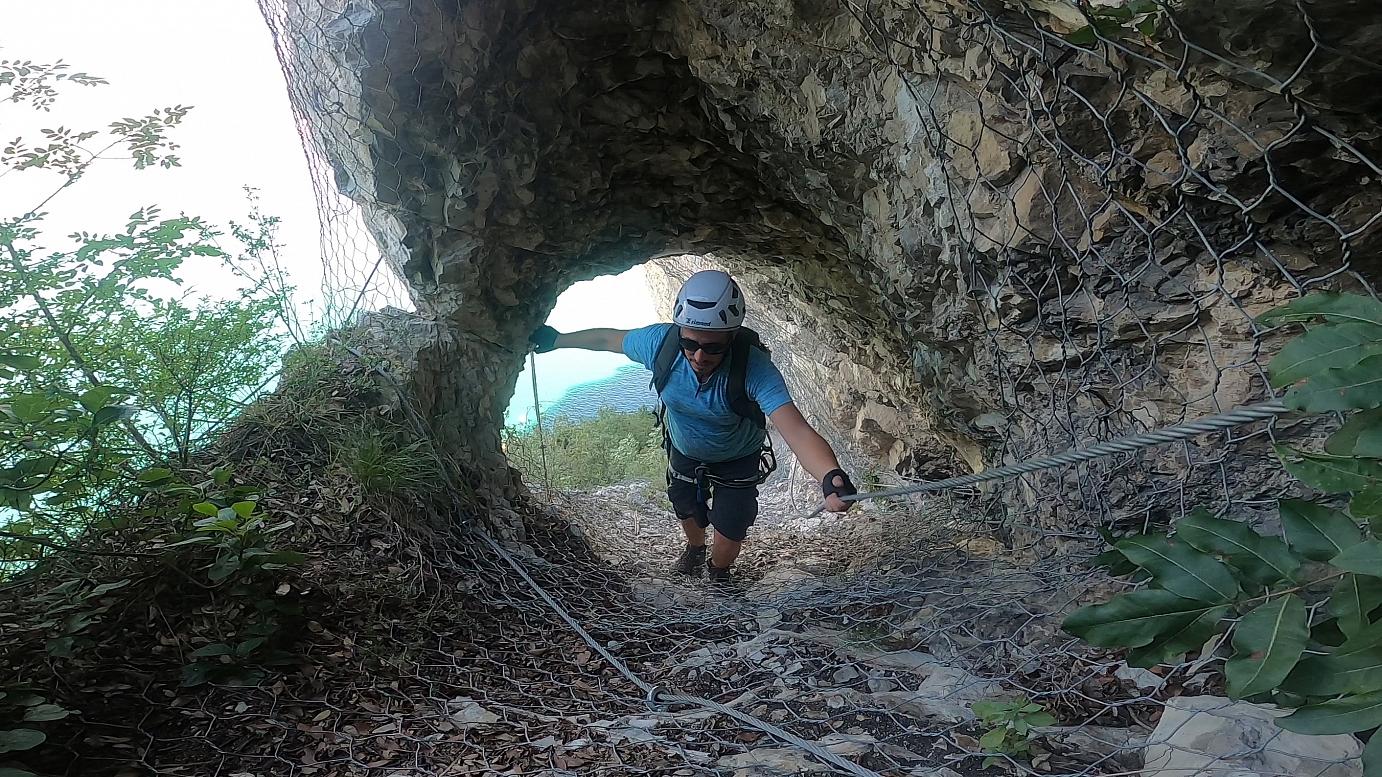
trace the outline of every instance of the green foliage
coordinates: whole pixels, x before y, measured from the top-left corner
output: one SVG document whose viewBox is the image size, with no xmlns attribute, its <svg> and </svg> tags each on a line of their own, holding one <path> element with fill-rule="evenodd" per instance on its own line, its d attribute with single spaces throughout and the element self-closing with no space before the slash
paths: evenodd
<svg viewBox="0 0 1382 777">
<path fill-rule="evenodd" d="M 70 72 L 70 67 L 60 60 L 52 64 L 36 63 L 29 60 L 14 60 L 0 59 L 0 87 L 9 88 L 9 93 L 3 97 L 4 101 L 21 104 L 27 102 L 37 109 L 47 111 L 58 96 L 57 87 L 63 82 L 85 86 L 106 85 L 106 81 L 88 74 Z"/>
<path fill-rule="evenodd" d="M 554 488 L 570 489 L 595 487 L 631 481 L 663 481 L 666 466 L 660 430 L 656 429 L 654 413 L 646 410 L 627 412 L 602 409 L 594 419 L 575 421 L 562 418 L 551 421 L 545 418 L 541 437 L 536 428 L 519 429 L 509 428 L 504 431 L 504 446 L 510 460 L 518 462 L 525 474 Z M 546 472 L 543 463 L 543 445 L 545 444 Z"/>
<path fill-rule="evenodd" d="M 45 638 L 44 647 L 48 656 L 55 659 L 69 658 L 92 646 L 94 642 L 90 635 L 91 627 L 100 621 L 113 605 L 111 594 L 130 585 L 131 581 L 127 578 L 96 585 L 80 578 L 65 581 L 51 588 L 43 597 L 46 619 L 41 625 Z"/>
<path fill-rule="evenodd" d="M 282 621 L 297 614 L 296 607 L 277 596 L 285 570 L 303 564 L 305 555 L 282 547 L 276 539 L 293 524 L 289 520 L 270 521 L 255 486 L 235 483 L 234 473 L 224 467 L 190 480 L 167 468 L 148 468 L 137 475 L 141 508 L 126 520 L 137 521 L 144 549 L 152 550 L 162 565 L 176 570 L 182 579 L 202 590 L 228 597 L 250 612 L 229 650 L 195 650 L 184 670 L 184 683 L 191 685 L 209 681 L 243 683 L 262 677 L 264 668 L 285 664 L 293 657 L 275 646 L 277 641 L 290 635 Z M 93 629 L 120 599 L 110 596 L 133 584 L 129 578 L 97 584 L 78 577 L 58 584 L 44 593 L 45 618 L 39 626 L 46 631 L 45 650 L 52 659 L 71 659 L 94 647 Z"/>
<path fill-rule="evenodd" d="M 63 394 L 76 398 L 91 391 L 117 401 L 136 398 L 139 412 L 110 420 L 132 427 L 130 453 L 149 459 L 159 450 L 172 449 L 184 462 L 199 432 L 231 415 L 252 395 L 279 356 L 281 336 L 272 332 L 273 320 L 282 300 L 257 288 L 244 289 L 239 298 L 205 305 L 159 296 L 150 291 L 151 285 L 177 283 L 176 272 L 189 259 L 222 261 L 225 257 L 214 244 L 217 233 L 194 218 L 161 219 L 156 208 L 133 213 L 124 233 L 104 236 L 81 234 L 74 250 L 48 251 L 39 247 L 47 238 L 36 230 L 0 227 L 0 305 L 8 314 L 1 328 L 8 353 L 27 359 L 28 368 L 9 370 L 14 393 Z M 15 221 L 38 223 L 31 214 Z"/>
<path fill-rule="evenodd" d="M 1153 38 L 1164 24 L 1166 16 L 1162 3 L 1157 0 L 1129 0 L 1121 5 L 1102 4 L 1098 5 L 1080 4 L 1077 11 L 1073 4 L 1063 16 L 1079 14 L 1087 24 L 1064 36 L 1068 42 L 1081 46 L 1093 45 L 1100 37 L 1111 39 L 1134 36 L 1142 38 Z"/>
<path fill-rule="evenodd" d="M 349 471 L 366 493 L 378 494 L 408 491 L 416 493 L 429 491 L 435 488 L 440 476 L 434 459 L 421 441 L 402 446 L 379 432 L 361 429 L 350 433 L 341 443 L 335 454 L 337 464 Z"/>
<path fill-rule="evenodd" d="M 17 138 L 0 149 L 0 175 L 24 176 L 50 187 L 47 195 L 0 216 L 0 579 L 42 563 L 48 572 L 28 603 L 38 619 L 27 625 L 53 666 L 83 659 L 113 629 L 106 616 L 127 611 L 135 594 L 167 590 L 163 575 L 175 575 L 188 597 L 205 595 L 226 617 L 217 627 L 227 641 L 193 650 L 184 671 L 184 683 L 257 681 L 267 669 L 292 660 L 278 646 L 294 632 L 289 622 L 298 615 L 284 578 L 306 558 L 280 542 L 291 522 L 271 517 L 258 487 L 239 482 L 228 468 L 206 472 L 196 464 L 204 435 L 238 415 L 271 380 L 287 324 L 285 283 L 262 272 L 278 222 L 252 208 L 248 225 L 231 225 L 238 251 L 222 245 L 220 232 L 193 216 L 168 217 L 151 207 L 137 208 L 115 232 L 80 231 L 56 236 L 48 227 L 48 211 L 62 204 L 62 195 L 112 162 L 153 169 L 177 167 L 179 161 L 170 134 L 189 112 L 178 105 L 110 122 L 104 129 L 45 128 L 39 138 Z M 99 86 L 102 80 L 55 65 L 0 60 L 0 106 L 47 110 L 68 86 Z M 43 725 L 70 713 L 42 699 L 0 688 L 0 754 L 22 752 L 44 743 Z M 208 266 L 227 268 L 245 281 L 231 299 L 195 300 L 179 292 L 182 272 Z M 70 562 L 93 555 L 137 557 L 120 579 L 99 579 L 103 568 Z M 9 756 L 0 776 L 28 775 Z"/>
<path fill-rule="evenodd" d="M 1199 551 L 1216 554 L 1256 584 L 1266 585 L 1277 580 L 1292 580 L 1301 562 L 1292 555 L 1285 543 L 1277 539 L 1261 536 L 1241 523 L 1214 518 L 1203 510 L 1196 510 L 1181 520 L 1177 526 L 1177 536 Z"/>
<path fill-rule="evenodd" d="M 111 122 L 104 130 L 44 129 L 42 140 L 17 138 L 0 151 L 0 173 L 52 179 L 50 193 L 21 212 L 0 214 L 0 531 L 0 577 L 96 529 L 111 529 L 110 506 L 127 502 L 142 491 L 136 473 L 155 465 L 186 465 L 204 434 L 234 416 L 266 383 L 281 350 L 282 334 L 274 322 L 283 306 L 283 289 L 249 282 L 235 298 L 208 304 L 174 296 L 181 272 L 197 263 L 230 264 L 255 260 L 272 241 L 276 221 L 252 213 L 250 226 L 235 229 L 245 249 L 234 259 L 218 244 L 219 232 L 193 216 L 164 217 L 156 208 L 136 208 L 119 232 L 54 235 L 44 229 L 48 212 L 67 190 L 96 174 L 103 165 L 123 161 L 139 168 L 169 168 L 179 164 L 170 135 L 189 109 L 177 106 Z M 0 102 L 47 110 L 67 85 L 99 86 L 102 80 L 55 65 L 0 60 Z"/>
<path fill-rule="evenodd" d="M 288 520 L 271 526 L 255 500 L 246 499 L 226 505 L 229 499 L 194 503 L 192 510 L 198 515 L 186 535 L 167 547 L 176 547 L 192 544 L 205 544 L 215 555 L 203 570 L 211 584 L 219 584 L 234 576 L 256 571 L 282 569 L 285 565 L 301 563 L 303 554 L 286 550 L 274 550 L 268 546 L 269 536 L 292 526 Z"/>
<path fill-rule="evenodd" d="M 30 750 L 44 743 L 47 737 L 38 724 L 60 720 L 72 713 L 56 704 L 47 703 L 47 699 L 39 695 L 23 692 L 16 688 L 0 689 L 0 755 L 12 754 Z M 32 774 L 15 769 L 12 773 L 13 777 Z"/>
<path fill-rule="evenodd" d="M 56 704 L 49 703 L 43 696 L 14 687 L 0 687 L 0 756 L 0 760 L 9 761 L 24 752 L 40 746 L 47 741 L 47 736 L 42 729 L 42 723 L 66 719 L 72 712 Z M 0 777 L 37 777 L 31 772 L 16 768 L 0 768 Z"/>
<path fill-rule="evenodd" d="M 1279 725 L 1288 730 L 1303 734 L 1324 735 L 1350 733 L 1362 731 L 1382 725 L 1382 690 L 1342 697 L 1305 707 L 1284 718 L 1279 719 Z M 1377 768 L 1372 762 L 1366 765 L 1369 770 Z"/>
<path fill-rule="evenodd" d="M 283 619 L 299 615 L 298 608 L 284 604 L 272 598 L 264 598 L 254 603 L 254 612 L 246 626 L 239 630 L 235 639 L 207 644 L 189 654 L 190 661 L 183 668 L 182 685 L 191 687 L 210 682 L 234 685 L 253 685 L 264 679 L 268 672 L 294 663 L 298 657 L 289 651 L 280 648 L 275 645 L 287 632 Z"/>
<path fill-rule="evenodd" d="M 1148 571 L 1162 588 L 1178 596 L 1193 600 L 1214 603 L 1228 602 L 1240 591 L 1233 574 L 1226 565 L 1186 544 L 1171 541 L 1161 536 L 1145 535 L 1125 539 L 1115 546 L 1130 561 Z"/>
<path fill-rule="evenodd" d="M 1233 636 L 1234 657 L 1227 662 L 1225 670 L 1229 693 L 1233 698 L 1245 698 L 1268 692 L 1280 685 L 1299 660 L 1308 640 L 1306 605 L 1295 595 L 1287 594 L 1270 599 L 1240 618 Z"/>
<path fill-rule="evenodd" d="M 1056 719 L 1040 705 L 1023 698 L 1015 701 L 989 700 L 976 702 L 971 709 L 989 729 L 978 740 L 985 753 L 1024 757 L 1030 753 L 1030 745 L 1035 736 L 1033 729 L 1037 727 L 1055 725 Z M 1001 763 L 1005 760 L 995 755 L 984 759 L 982 768 Z"/>
<path fill-rule="evenodd" d="M 1214 603 L 1206 603 L 1182 597 L 1165 590 L 1149 588 L 1122 594 L 1107 603 L 1083 608 L 1067 618 L 1064 624 L 1065 629 L 1094 645 L 1105 647 L 1141 647 L 1150 643 L 1159 635 L 1171 634 L 1207 613 L 1223 613 L 1227 607 Z"/>
<path fill-rule="evenodd" d="M 107 382 L 130 387 L 143 412 L 137 419 L 155 444 L 175 450 L 178 461 L 186 463 L 202 434 L 237 414 L 261 388 L 278 360 L 282 337 L 271 331 L 282 300 L 247 289 L 235 300 L 218 301 L 215 305 L 192 306 L 180 300 L 156 300 L 137 321 L 126 317 L 103 332 L 102 353 L 111 356 L 101 370 Z"/>
<path fill-rule="evenodd" d="M 885 487 L 881 471 L 877 468 L 868 468 L 862 475 L 860 479 L 861 483 L 861 489 L 867 492 L 879 490 Z"/>
<path fill-rule="evenodd" d="M 297 607 L 280 599 L 282 571 L 301 565 L 306 559 L 305 554 L 281 547 L 275 540 L 294 524 L 289 520 L 272 520 L 263 507 L 259 487 L 238 483 L 232 470 L 217 468 L 207 476 L 191 483 L 165 468 L 152 468 L 139 474 L 147 504 L 143 516 L 150 519 L 173 513 L 182 517 L 168 532 L 150 539 L 150 546 L 162 552 L 164 563 L 180 567 L 188 578 L 204 589 L 224 592 L 250 610 L 234 641 L 210 644 L 192 652 L 184 669 L 183 685 L 207 683 L 253 684 L 264 677 L 266 669 L 289 664 L 295 656 L 279 648 L 277 643 L 290 634 L 283 621 L 298 614 Z"/>
<path fill-rule="evenodd" d="M 1382 547 L 1377 520 L 1382 510 L 1382 303 L 1368 297 L 1324 293 L 1299 300 L 1262 317 L 1264 325 L 1310 324 L 1306 332 L 1286 345 L 1269 366 L 1274 387 L 1291 387 L 1284 400 L 1291 408 L 1309 413 L 1357 410 L 1318 452 L 1277 447 L 1282 464 L 1297 479 L 1325 495 L 1351 494 L 1348 511 L 1314 501 L 1287 499 L 1278 504 L 1283 537 L 1264 536 L 1245 524 L 1196 511 L 1179 521 L 1173 534 L 1140 535 L 1116 542 L 1115 552 L 1151 577 L 1152 585 L 1076 611 L 1063 623 L 1066 630 L 1097 646 L 1131 648 L 1127 659 L 1133 666 L 1151 666 L 1202 648 L 1216 635 L 1224 635 L 1216 644 L 1232 646 L 1224 667 L 1229 695 L 1299 708 L 1278 722 L 1284 728 L 1306 734 L 1351 734 L 1382 725 Z M 1369 771 L 1382 769 L 1382 747 L 1369 747 L 1364 755 Z M 1126 569 L 1102 560 L 1118 574 Z"/>
<path fill-rule="evenodd" d="M 1367 296 L 1324 292 L 1301 298 L 1262 315 L 1258 320 L 1259 324 L 1272 327 L 1295 323 L 1303 324 L 1316 323 L 1328 326 L 1345 326 L 1355 324 L 1366 324 L 1376 327 L 1382 327 L 1382 302 Z M 1271 365 L 1274 384 L 1281 371 L 1298 362 L 1298 358 L 1288 357 L 1279 363 L 1275 359 Z M 1282 353 L 1288 353 L 1284 347 Z M 1305 378 L 1311 375 L 1299 376 Z"/>
</svg>

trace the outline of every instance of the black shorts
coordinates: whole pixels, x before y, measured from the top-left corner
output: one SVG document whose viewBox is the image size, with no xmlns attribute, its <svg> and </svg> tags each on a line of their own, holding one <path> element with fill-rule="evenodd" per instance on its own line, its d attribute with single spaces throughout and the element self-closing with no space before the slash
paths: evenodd
<svg viewBox="0 0 1382 777">
<path fill-rule="evenodd" d="M 681 520 L 692 518 L 703 528 L 713 525 L 717 532 L 730 540 L 743 541 L 758 512 L 758 486 L 732 487 L 714 484 L 705 478 L 700 485 L 669 477 L 667 493 L 677 518 Z M 704 463 L 688 458 L 674 448 L 670 452 L 670 462 L 673 470 L 687 477 L 694 477 L 698 467 L 704 466 L 709 474 L 728 480 L 755 481 L 760 473 L 760 454 L 756 452 L 748 456 L 724 462 Z"/>
</svg>

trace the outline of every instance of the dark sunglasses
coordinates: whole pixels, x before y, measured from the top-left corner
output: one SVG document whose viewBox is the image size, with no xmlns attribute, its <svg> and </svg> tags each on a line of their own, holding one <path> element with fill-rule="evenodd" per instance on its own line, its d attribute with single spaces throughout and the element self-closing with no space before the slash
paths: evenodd
<svg viewBox="0 0 1382 777">
<path fill-rule="evenodd" d="M 701 343 L 693 339 L 682 337 L 680 340 L 680 347 L 687 353 L 693 353 L 698 350 L 702 350 L 709 355 L 721 355 L 727 352 L 730 347 L 730 343 L 721 342 Z"/>
</svg>

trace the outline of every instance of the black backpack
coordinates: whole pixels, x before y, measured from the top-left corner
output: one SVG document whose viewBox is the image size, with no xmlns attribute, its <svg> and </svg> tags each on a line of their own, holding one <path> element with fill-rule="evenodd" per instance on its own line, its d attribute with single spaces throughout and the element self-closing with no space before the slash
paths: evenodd
<svg viewBox="0 0 1382 777">
<path fill-rule="evenodd" d="M 745 386 L 747 369 L 751 348 L 757 348 L 765 353 L 769 352 L 755 331 L 746 327 L 740 327 L 733 341 L 729 353 L 729 371 L 727 389 L 727 400 L 732 410 L 741 417 L 748 420 L 760 429 L 766 429 L 766 418 L 758 404 L 747 394 Z M 653 364 L 652 387 L 660 397 L 670 377 L 672 370 L 681 354 L 679 327 L 671 326 L 662 341 Z"/>
</svg>

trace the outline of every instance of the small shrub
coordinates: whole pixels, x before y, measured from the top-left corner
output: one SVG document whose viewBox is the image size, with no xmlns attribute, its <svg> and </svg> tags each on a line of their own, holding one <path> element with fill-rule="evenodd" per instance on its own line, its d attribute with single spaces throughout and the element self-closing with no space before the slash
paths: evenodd
<svg viewBox="0 0 1382 777">
<path fill-rule="evenodd" d="M 206 479 L 192 484 L 165 468 L 151 468 L 138 476 L 150 497 L 145 516 L 153 519 L 170 512 L 184 516 L 177 529 L 153 543 L 165 555 L 165 563 L 193 570 L 188 574 L 203 587 L 223 592 L 231 603 L 237 624 L 234 639 L 207 645 L 193 652 L 183 674 L 183 685 L 197 685 L 208 681 L 250 685 L 265 677 L 264 668 L 291 664 L 293 655 L 275 646 L 290 634 L 281 621 L 298 614 L 297 606 L 281 599 L 284 571 L 306 561 L 305 554 L 276 545 L 275 537 L 293 526 L 290 520 L 272 520 L 262 506 L 258 487 L 233 483 L 234 473 L 224 468 L 214 469 Z"/>
<path fill-rule="evenodd" d="M 254 603 L 254 614 L 237 631 L 235 638 L 206 645 L 192 652 L 189 661 L 183 668 L 182 685 L 191 687 L 210 682 L 237 685 L 253 685 L 263 680 L 269 671 L 293 664 L 298 660 L 298 655 L 275 646 L 288 634 L 282 622 L 284 618 L 299 615 L 298 607 L 265 597 Z"/>
<path fill-rule="evenodd" d="M 627 412 L 603 409 L 595 418 L 579 421 L 562 418 L 544 422 L 541 432 L 534 427 L 522 429 L 509 428 L 504 431 L 504 446 L 509 456 L 528 477 L 545 482 L 548 487 L 570 489 L 589 488 L 635 481 L 660 482 L 664 478 L 666 465 L 660 430 L 656 428 L 655 414 L 646 410 Z"/>
<path fill-rule="evenodd" d="M 366 493 L 377 494 L 404 492 L 420 493 L 433 488 L 438 481 L 437 467 L 421 441 L 401 446 L 376 431 L 358 430 L 349 435 L 336 451 L 336 463 L 349 472 Z"/>
<path fill-rule="evenodd" d="M 177 167 L 173 136 L 189 108 L 174 106 L 87 131 L 62 127 L 7 141 L 0 155 L 0 175 L 14 175 L 33 188 L 34 199 L 0 220 L 0 476 L 0 579 L 27 570 L 33 563 L 110 527 L 115 519 L 109 506 L 127 504 L 141 492 L 131 473 L 152 466 L 187 466 L 210 433 L 232 418 L 268 384 L 284 338 L 276 320 L 286 302 L 286 288 L 267 286 L 250 272 L 236 294 L 211 304 L 168 295 L 184 272 L 212 263 L 236 271 L 273 243 L 277 220 L 254 213 L 252 224 L 236 231 L 242 248 L 221 247 L 222 232 L 200 219 L 185 215 L 166 217 L 155 207 L 133 207 L 123 228 L 112 232 L 57 230 L 46 206 L 69 188 L 87 186 L 107 165 L 133 163 L 136 169 Z M 103 86 L 105 80 L 69 70 L 66 65 L 0 59 L 0 103 L 46 112 L 67 88 Z"/>
<path fill-rule="evenodd" d="M 71 711 L 50 702 L 44 697 L 15 688 L 0 689 L 0 756 L 7 756 L 3 760 L 8 760 L 8 754 L 18 753 L 32 749 L 44 743 L 47 737 L 38 724 L 46 722 L 60 720 L 69 716 Z M 0 777 L 33 777 L 33 773 L 17 769 L 0 769 Z"/>
<path fill-rule="evenodd" d="M 972 707 L 973 711 L 989 729 L 978 740 L 985 753 L 995 754 L 983 760 L 982 768 L 1001 763 L 1005 760 L 998 755 L 1025 757 L 1029 755 L 1031 743 L 1035 737 L 1033 728 L 1053 725 L 1057 720 L 1039 704 L 1031 702 L 1025 697 L 1015 701 L 992 700 L 976 702 Z"/>
</svg>

